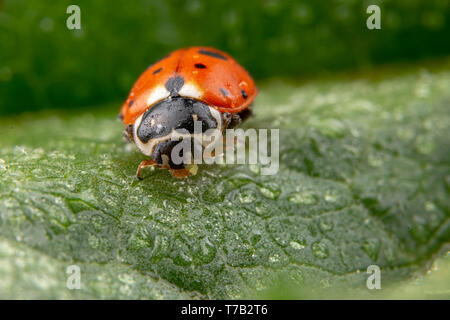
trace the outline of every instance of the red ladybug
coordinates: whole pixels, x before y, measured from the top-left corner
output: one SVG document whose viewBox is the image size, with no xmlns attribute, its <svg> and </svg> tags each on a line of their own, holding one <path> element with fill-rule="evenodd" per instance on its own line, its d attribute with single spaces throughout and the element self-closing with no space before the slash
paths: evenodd
<svg viewBox="0 0 450 320">
<path fill-rule="evenodd" d="M 174 130 L 183 129 L 193 132 L 192 118 L 202 122 L 202 129 L 218 129 L 222 131 L 238 124 L 250 115 L 249 107 L 257 94 L 257 89 L 253 80 L 244 68 L 237 63 L 231 56 L 219 50 L 207 47 L 191 47 L 174 51 L 166 57 L 149 67 L 137 80 L 122 107 L 119 115 L 125 126 L 124 134 L 135 143 L 142 153 L 152 158 L 142 161 L 137 170 L 137 177 L 141 180 L 141 169 L 146 166 L 155 165 L 161 168 L 168 168 L 175 177 L 187 177 L 191 173 L 182 165 L 175 165 L 170 158 L 171 151 L 178 141 L 171 141 L 171 135 Z"/>
</svg>

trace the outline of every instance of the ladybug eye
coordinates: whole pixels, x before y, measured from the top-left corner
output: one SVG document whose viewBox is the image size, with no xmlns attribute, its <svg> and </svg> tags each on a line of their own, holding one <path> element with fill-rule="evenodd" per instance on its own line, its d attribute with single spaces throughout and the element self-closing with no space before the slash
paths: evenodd
<svg viewBox="0 0 450 320">
<path fill-rule="evenodd" d="M 207 66 L 201 63 L 197 63 L 196 65 L 195 63 L 195 67 L 201 69 L 205 69 L 206 67 Z"/>
</svg>

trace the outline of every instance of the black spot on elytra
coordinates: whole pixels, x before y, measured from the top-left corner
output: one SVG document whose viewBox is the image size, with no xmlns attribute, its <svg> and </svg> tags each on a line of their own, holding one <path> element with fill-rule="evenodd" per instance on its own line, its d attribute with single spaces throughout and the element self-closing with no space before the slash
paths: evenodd
<svg viewBox="0 0 450 320">
<path fill-rule="evenodd" d="M 229 96 L 229 91 L 225 90 L 227 89 L 221 88 L 219 89 L 222 94 L 226 97 Z"/>
<path fill-rule="evenodd" d="M 165 84 L 166 89 L 169 91 L 171 96 L 176 95 L 178 95 L 179 90 L 180 91 L 184 84 L 184 80 L 183 77 L 179 76 L 175 76 L 177 77 L 173 77 L 169 78 Z"/>
<path fill-rule="evenodd" d="M 243 98 L 246 99 L 248 98 L 248 95 L 245 90 L 242 89 L 241 92 Z"/>
<path fill-rule="evenodd" d="M 134 103 L 134 100 L 130 100 L 128 106 L 130 109 Z"/>
<path fill-rule="evenodd" d="M 154 75 L 160 72 L 163 68 L 161 66 L 160 68 L 154 71 L 153 70 L 153 75 Z"/>
<path fill-rule="evenodd" d="M 204 69 L 207 68 L 206 65 L 205 65 L 201 63 L 197 63 L 196 65 L 195 63 L 195 67 L 200 69 Z"/>
<path fill-rule="evenodd" d="M 216 52 L 202 49 L 201 48 L 198 52 L 201 54 L 210 56 L 211 57 L 218 58 L 223 60 L 227 60 L 227 58 L 221 54 Z"/>
</svg>

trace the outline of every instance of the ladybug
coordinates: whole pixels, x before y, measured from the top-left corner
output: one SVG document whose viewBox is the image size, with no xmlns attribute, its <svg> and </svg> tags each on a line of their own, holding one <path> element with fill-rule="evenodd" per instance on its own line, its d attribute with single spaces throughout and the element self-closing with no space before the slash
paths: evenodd
<svg viewBox="0 0 450 320">
<path fill-rule="evenodd" d="M 123 122 L 125 127 L 124 136 L 135 144 L 142 153 L 151 158 L 141 162 L 137 170 L 136 176 L 141 179 L 141 169 L 147 166 L 155 166 L 162 168 L 169 169 L 173 176 L 183 178 L 196 173 L 196 168 L 174 164 L 171 158 L 171 151 L 179 141 L 172 141 L 171 136 L 176 129 L 185 129 L 192 133 L 194 128 L 193 121 L 201 121 L 203 131 L 210 129 L 218 129 L 223 133 L 225 129 L 235 126 L 252 114 L 249 108 L 257 94 L 257 89 L 253 80 L 245 69 L 226 53 L 210 47 L 191 47 L 177 50 L 149 67 L 136 81 L 120 111 L 119 117 Z"/>
</svg>

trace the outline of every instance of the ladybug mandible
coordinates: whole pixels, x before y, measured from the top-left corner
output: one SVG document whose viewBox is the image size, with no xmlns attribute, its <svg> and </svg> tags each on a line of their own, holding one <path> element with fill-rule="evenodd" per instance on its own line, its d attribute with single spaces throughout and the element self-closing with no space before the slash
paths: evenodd
<svg viewBox="0 0 450 320">
<path fill-rule="evenodd" d="M 130 140 L 134 142 L 141 152 L 151 158 L 141 162 L 136 173 L 137 177 L 141 180 L 141 169 L 146 166 L 155 166 L 168 169 L 176 177 L 186 177 L 194 172 L 182 164 L 178 166 L 172 162 L 170 157 L 172 149 L 179 142 L 171 140 L 172 133 L 178 129 L 185 129 L 193 133 L 193 120 L 201 121 L 203 130 L 210 129 L 218 129 L 223 133 L 225 129 L 235 126 L 250 115 L 249 107 L 257 94 L 257 89 L 253 80 L 244 68 L 237 63 L 231 56 L 219 50 L 207 47 L 191 47 L 174 51 L 164 58 L 151 66 L 138 78 L 121 109 L 119 116 L 125 127 L 124 135 Z"/>
</svg>

